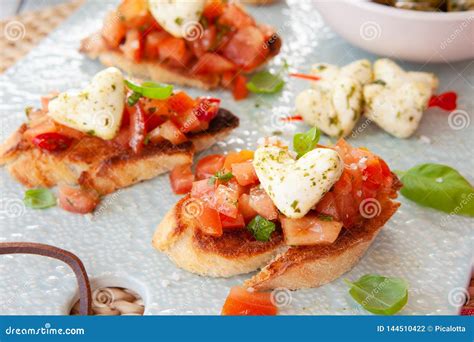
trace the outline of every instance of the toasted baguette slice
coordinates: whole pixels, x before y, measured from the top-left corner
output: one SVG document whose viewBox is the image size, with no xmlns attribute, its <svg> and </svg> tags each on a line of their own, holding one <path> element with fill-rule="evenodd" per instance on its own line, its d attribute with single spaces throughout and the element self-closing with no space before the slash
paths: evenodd
<svg viewBox="0 0 474 342">
<path fill-rule="evenodd" d="M 268 5 L 273 3 L 279 0 L 241 0 L 242 3 L 253 5 Z"/>
<path fill-rule="evenodd" d="M 168 66 L 164 66 L 162 63 L 153 61 L 142 61 L 139 63 L 134 62 L 125 57 L 124 54 L 119 51 L 105 48 L 106 45 L 100 33 L 96 33 L 82 40 L 80 48 L 80 52 L 85 54 L 92 59 L 98 59 L 104 65 L 108 67 L 117 67 L 126 73 L 138 78 L 141 78 L 163 83 L 168 83 L 185 86 L 200 88 L 206 90 L 217 88 L 220 81 L 219 77 L 215 77 L 203 75 L 194 75 L 186 74 L 176 68 L 172 68 Z"/>
<path fill-rule="evenodd" d="M 214 277 L 226 277 L 251 272 L 263 267 L 261 271 L 245 282 L 244 286 L 260 290 L 267 290 L 280 287 L 295 289 L 317 287 L 332 281 L 351 269 L 360 260 L 384 225 L 396 211 L 400 204 L 389 200 L 381 204 L 380 215 L 366 221 L 360 226 L 349 229 L 344 229 L 333 244 L 324 245 L 289 247 L 284 244 L 281 231 L 277 230 L 272 236 L 270 242 L 258 242 L 245 230 L 227 232 L 220 238 L 209 237 L 200 232 L 194 219 L 188 217 L 200 207 L 200 202 L 186 196 L 171 209 L 157 228 L 153 238 L 153 246 L 163 252 L 167 253 L 178 266 L 191 272 Z M 392 187 L 394 198 L 401 185 L 394 174 L 394 183 Z"/>
<path fill-rule="evenodd" d="M 128 150 L 121 149 L 111 143 L 92 136 L 86 136 L 69 149 L 53 153 L 45 152 L 33 146 L 22 139 L 22 133 L 27 129 L 25 124 L 7 140 L 0 148 L 0 165 L 6 165 L 9 172 L 14 178 L 27 187 L 51 187 L 59 184 L 80 185 L 96 190 L 100 195 L 104 195 L 139 182 L 153 178 L 180 165 L 191 163 L 195 151 L 202 151 L 228 135 L 239 123 L 238 118 L 225 109 L 220 109 L 218 114 L 211 122 L 209 128 L 205 131 L 188 135 L 191 140 L 177 146 L 166 141 L 158 144 L 147 144 L 140 154 L 135 154 Z"/>
<path fill-rule="evenodd" d="M 187 195 L 183 198 L 167 213 L 154 234 L 152 243 L 155 248 L 167 254 L 177 266 L 194 273 L 214 277 L 228 277 L 253 271 L 265 265 L 274 257 L 285 248 L 281 231 L 274 232 L 269 242 L 256 241 L 247 230 L 238 230 L 229 232 L 218 238 L 203 234 L 197 227 L 195 215 L 202 207 L 201 201 L 191 198 Z"/>
</svg>

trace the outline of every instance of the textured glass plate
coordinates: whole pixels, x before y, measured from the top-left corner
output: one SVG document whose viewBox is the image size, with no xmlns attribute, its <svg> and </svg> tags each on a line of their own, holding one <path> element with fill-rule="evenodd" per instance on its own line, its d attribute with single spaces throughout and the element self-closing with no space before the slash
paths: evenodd
<svg viewBox="0 0 474 342">
<path fill-rule="evenodd" d="M 151 240 L 155 227 L 179 197 L 172 194 L 167 175 L 120 191 L 106 198 L 93 216 L 74 215 L 56 208 L 40 211 L 25 208 L 22 203 L 23 187 L 12 180 L 5 170 L 0 169 L 0 241 L 32 241 L 50 244 L 72 251 L 82 259 L 91 277 L 100 285 L 129 286 L 145 298 L 147 314 L 218 314 L 230 287 L 241 283 L 247 276 L 219 279 L 205 278 L 180 270 L 166 256 L 152 249 Z M 453 217 L 421 207 L 400 197 L 401 208 L 385 227 L 360 263 L 344 277 L 353 280 L 368 272 L 405 278 L 410 285 L 409 300 L 401 314 L 454 314 L 458 312 L 459 296 L 469 277 L 473 244 L 472 222 L 465 218 Z M 474 64 L 419 65 L 402 63 L 404 67 L 434 72 L 440 77 L 440 92 L 453 89 L 459 93 L 459 112 L 454 116 L 437 109 L 428 110 L 416 135 L 409 140 L 397 140 L 361 119 L 359 129 L 349 141 L 356 146 L 366 146 L 382 156 L 393 169 L 406 169 L 420 162 L 436 162 L 452 165 L 473 181 L 473 127 L 470 123 L 473 104 Z M 51 91 L 82 87 L 102 66 L 77 53 L 80 39 L 99 28 L 105 12 L 116 4 L 106 1 L 92 1 L 85 5 L 25 58 L 0 77 L 2 142 L 24 119 L 24 106 L 39 106 L 39 97 Z M 311 64 L 320 61 L 342 65 L 360 58 L 376 58 L 342 41 L 327 27 L 309 2 L 291 1 L 267 7 L 249 9 L 258 20 L 276 26 L 285 43 L 282 52 L 270 65 L 271 70 L 278 71 L 286 59 L 293 71 L 306 72 Z M 1 256 L 0 263 L 0 314 L 66 314 L 76 292 L 74 275 L 64 264 L 41 256 Z M 282 93 L 274 96 L 253 96 L 248 100 L 235 103 L 229 93 L 217 92 L 211 95 L 223 97 L 223 105 L 241 117 L 241 127 L 224 142 L 220 142 L 209 152 L 220 152 L 247 147 L 254 148 L 258 138 L 278 131 L 288 141 L 295 132 L 307 129 L 303 124 L 282 123 L 281 117 L 293 114 L 295 95 L 309 85 L 304 80 L 290 79 Z M 347 285 L 340 279 L 319 288 L 291 292 L 291 301 L 287 299 L 281 309 L 282 314 L 366 314 L 347 294 Z M 194 95 L 207 95 L 200 90 L 189 90 Z"/>
</svg>

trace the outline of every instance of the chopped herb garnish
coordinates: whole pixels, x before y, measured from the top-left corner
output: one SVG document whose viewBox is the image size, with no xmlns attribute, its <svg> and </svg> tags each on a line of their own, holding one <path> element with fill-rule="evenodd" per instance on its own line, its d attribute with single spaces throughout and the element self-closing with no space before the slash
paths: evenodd
<svg viewBox="0 0 474 342">
<path fill-rule="evenodd" d="M 34 209 L 43 209 L 51 207 L 56 205 L 56 199 L 54 195 L 50 190 L 42 188 L 32 189 L 26 191 L 24 197 L 24 203 L 25 205 Z"/>
<path fill-rule="evenodd" d="M 179 17 L 177 17 L 176 16 L 175 21 L 176 24 L 181 26 L 183 23 L 183 18 Z"/>
<path fill-rule="evenodd" d="M 378 80 L 375 80 L 371 83 L 374 84 L 378 84 L 384 86 L 386 85 L 386 82 L 380 79 L 376 79 Z"/>
<path fill-rule="evenodd" d="M 95 134 L 96 134 L 94 130 L 90 130 L 86 132 L 88 135 L 95 136 Z"/>
<path fill-rule="evenodd" d="M 278 75 L 273 74 L 268 71 L 262 71 L 252 76 L 252 77 L 247 84 L 247 89 L 254 93 L 261 94 L 273 94 L 279 92 L 283 87 L 285 83 L 282 78 Z"/>
<path fill-rule="evenodd" d="M 329 215 L 322 214 L 318 214 L 318 218 L 324 221 L 333 221 L 333 217 Z"/>
<path fill-rule="evenodd" d="M 27 108 L 26 106 L 24 110 L 25 112 L 25 116 L 26 114 L 27 118 L 29 118 L 31 113 L 33 109 L 33 107 L 29 106 Z"/>
<path fill-rule="evenodd" d="M 141 94 L 137 92 L 133 92 L 128 98 L 127 100 L 127 104 L 130 106 L 133 106 L 138 102 L 142 95 Z"/>
<path fill-rule="evenodd" d="M 247 226 L 247 229 L 252 233 L 256 240 L 261 241 L 268 241 L 272 233 L 275 229 L 275 224 L 259 215 L 256 215 L 252 220 Z"/>
<path fill-rule="evenodd" d="M 215 175 L 209 178 L 209 184 L 213 184 L 218 180 L 222 182 L 226 182 L 230 181 L 233 177 L 233 174 L 230 172 L 225 173 L 223 170 L 216 172 Z"/>
</svg>

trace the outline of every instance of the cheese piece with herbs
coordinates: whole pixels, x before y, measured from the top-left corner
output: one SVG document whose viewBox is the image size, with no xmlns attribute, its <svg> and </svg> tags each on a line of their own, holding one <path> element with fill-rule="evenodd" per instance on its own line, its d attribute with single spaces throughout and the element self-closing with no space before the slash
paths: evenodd
<svg viewBox="0 0 474 342">
<path fill-rule="evenodd" d="M 180 38 L 187 38 L 187 36 L 198 38 L 203 29 L 199 23 L 206 1 L 204 0 L 195 0 L 191 1 L 187 0 L 148 0 L 149 9 L 156 21 L 169 33 L 175 37 Z"/>
<path fill-rule="evenodd" d="M 95 75 L 88 86 L 81 91 L 69 91 L 61 93 L 54 99 L 49 102 L 48 109 L 48 115 L 57 122 L 64 125 L 89 134 L 94 135 L 106 140 L 113 139 L 119 130 L 123 113 L 125 97 L 124 88 L 124 79 L 122 73 L 116 68 L 111 67 L 102 71 Z"/>
<path fill-rule="evenodd" d="M 308 124 L 319 127 L 325 133 L 330 136 L 337 137 L 342 137 L 350 134 L 353 128 L 360 117 L 363 107 L 363 97 L 362 90 L 364 84 L 371 82 L 372 78 L 371 63 L 367 60 L 359 60 L 340 68 L 337 66 L 329 64 L 317 64 L 313 66 L 311 74 L 321 79 L 312 82 L 312 89 L 306 90 L 299 94 L 296 100 L 296 107 L 297 111 Z"/>
<path fill-rule="evenodd" d="M 318 148 L 306 153 L 296 161 L 293 154 L 288 149 L 277 146 L 264 146 L 257 149 L 254 155 L 253 165 L 262 187 L 272 200 L 277 208 L 288 218 L 300 218 L 306 215 L 310 210 L 338 180 L 344 170 L 344 165 L 338 153 L 332 149 Z"/>
<path fill-rule="evenodd" d="M 408 138 L 415 132 L 422 118 L 424 112 L 427 108 L 430 99 L 438 85 L 438 79 L 434 74 L 422 72 L 406 72 L 394 62 L 388 59 L 380 59 L 374 63 L 374 82 L 368 84 L 364 87 L 365 109 L 365 115 L 383 129 L 392 135 L 399 138 Z"/>
</svg>

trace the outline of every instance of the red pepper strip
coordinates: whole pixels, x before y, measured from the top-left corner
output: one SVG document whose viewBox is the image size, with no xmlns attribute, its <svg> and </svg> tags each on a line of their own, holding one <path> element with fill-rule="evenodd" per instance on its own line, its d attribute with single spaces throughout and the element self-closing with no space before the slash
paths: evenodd
<svg viewBox="0 0 474 342">
<path fill-rule="evenodd" d="M 294 115 L 296 116 L 292 116 L 281 118 L 281 121 L 288 122 L 299 121 L 303 121 L 303 117 L 300 115 Z"/>
<path fill-rule="evenodd" d="M 38 135 L 32 140 L 33 144 L 40 148 L 44 150 L 51 151 L 55 151 L 64 150 L 68 148 L 72 143 L 73 139 L 69 137 L 59 133 L 53 132 L 43 133 Z"/>
<path fill-rule="evenodd" d="M 320 77 L 312 75 L 305 74 L 299 73 L 290 73 L 289 76 L 297 78 L 300 78 L 315 81 L 320 80 Z"/>
<path fill-rule="evenodd" d="M 446 92 L 438 95 L 434 95 L 430 98 L 429 102 L 428 107 L 438 107 L 444 110 L 449 111 L 455 110 L 457 107 L 457 95 L 455 92 L 449 91 L 451 92 Z"/>
<path fill-rule="evenodd" d="M 145 125 L 145 115 L 143 110 L 139 102 L 132 106 L 127 106 L 128 111 L 130 114 L 130 138 L 129 145 L 135 153 L 140 153 L 143 147 L 146 136 Z"/>
</svg>

